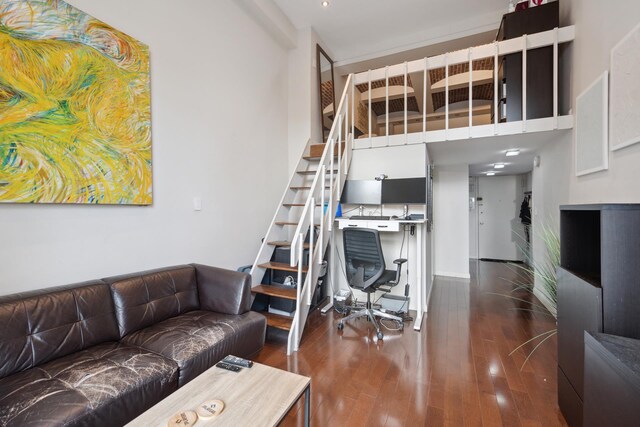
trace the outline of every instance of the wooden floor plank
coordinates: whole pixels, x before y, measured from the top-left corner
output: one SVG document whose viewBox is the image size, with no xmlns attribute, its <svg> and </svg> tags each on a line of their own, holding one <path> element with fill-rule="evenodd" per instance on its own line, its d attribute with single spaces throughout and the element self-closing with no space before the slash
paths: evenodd
<svg viewBox="0 0 640 427">
<path fill-rule="evenodd" d="M 475 262 L 471 264 L 472 280 L 437 278 L 432 294 L 430 307 L 421 332 L 415 332 L 409 323 L 402 331 L 385 331 L 384 341 L 377 340 L 374 327 L 365 320 L 347 322 L 343 331 L 338 331 L 336 326 L 342 315 L 333 312 L 323 315 L 317 310 L 310 314 L 299 352 L 286 356 L 287 333 L 269 329 L 266 346 L 257 358 L 259 362 L 312 377 L 311 425 L 354 426 L 490 426 L 509 425 L 529 427 L 544 426 L 567 426 L 557 406 L 556 339 L 551 339 L 537 350 L 522 370 L 521 365 L 531 348 L 521 350 L 510 356 L 512 350 L 533 335 L 555 327 L 553 317 L 523 312 L 513 300 L 493 294 L 511 292 L 503 278 L 513 278 L 513 272 L 501 263 Z M 284 426 L 302 426 L 304 410 L 299 402 L 282 422 Z"/>
</svg>

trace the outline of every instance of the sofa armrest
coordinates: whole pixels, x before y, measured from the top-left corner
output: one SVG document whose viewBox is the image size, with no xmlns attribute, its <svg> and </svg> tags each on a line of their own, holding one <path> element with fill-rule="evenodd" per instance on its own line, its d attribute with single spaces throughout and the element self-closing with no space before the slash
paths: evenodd
<svg viewBox="0 0 640 427">
<path fill-rule="evenodd" d="M 251 306 L 251 276 L 248 274 L 220 268 L 198 264 L 192 264 L 196 270 L 196 274 L 200 306 L 201 309 L 225 314 L 242 314 L 250 310 Z"/>
</svg>

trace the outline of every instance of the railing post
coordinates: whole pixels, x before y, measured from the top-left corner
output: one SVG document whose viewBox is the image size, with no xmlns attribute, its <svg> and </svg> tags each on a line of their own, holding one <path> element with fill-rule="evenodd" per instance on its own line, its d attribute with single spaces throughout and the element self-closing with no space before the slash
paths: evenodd
<svg viewBox="0 0 640 427">
<path fill-rule="evenodd" d="M 445 140 L 448 140 L 449 120 L 449 69 L 448 52 L 445 55 Z"/>
<path fill-rule="evenodd" d="M 338 154 L 337 152 L 338 164 L 338 171 L 340 171 L 341 165 L 342 152 L 341 148 L 342 142 L 342 136 L 343 138 L 342 130 L 343 120 L 342 115 L 341 113 L 338 117 L 338 142 L 337 146 Z"/>
<path fill-rule="evenodd" d="M 387 65 L 385 68 L 386 93 L 385 104 L 386 117 L 385 124 L 386 129 L 385 130 L 386 140 L 387 138 L 386 146 L 389 146 L 390 141 L 389 134 L 389 84 L 388 71 L 389 67 Z"/>
<path fill-rule="evenodd" d="M 299 234 L 297 253 L 298 253 L 298 262 L 297 283 L 298 285 L 296 290 L 297 302 L 299 305 L 301 298 L 301 289 L 303 284 L 302 279 L 303 250 L 304 244 L 304 233 Z M 299 313 L 299 306 L 297 312 Z"/>
<path fill-rule="evenodd" d="M 332 215 L 328 208 L 326 212 L 322 211 L 323 212 L 321 216 L 322 220 L 320 225 L 319 244 L 322 249 L 324 240 L 324 227 L 327 217 L 329 220 L 329 222 L 332 222 Z M 326 201 L 325 193 L 323 190 L 321 193 L 321 209 L 324 210 Z M 321 173 L 322 175 L 322 183 L 326 182 L 326 165 L 322 165 Z M 331 191 L 330 193 L 330 199 L 331 197 Z M 318 261 L 321 262 L 321 259 Z"/>
<path fill-rule="evenodd" d="M 526 34 L 522 36 L 523 49 L 522 52 L 522 129 L 523 133 L 527 131 L 527 73 L 527 36 Z"/>
<path fill-rule="evenodd" d="M 407 68 L 408 66 L 406 60 L 404 63 L 404 144 L 406 145 L 408 142 L 408 115 L 407 94 Z"/>
<path fill-rule="evenodd" d="M 499 109 L 498 90 L 498 81 L 499 67 L 498 63 L 499 59 L 498 50 L 499 52 L 499 46 L 497 40 L 494 43 L 494 135 L 498 135 L 498 126 L 500 113 L 498 109 Z"/>
<path fill-rule="evenodd" d="M 349 110 L 349 104 L 350 100 L 349 99 L 349 95 L 345 96 L 345 100 L 346 104 L 344 114 L 345 118 L 344 123 L 344 127 L 345 143 L 348 138 L 349 132 L 349 125 L 350 121 L 348 112 Z"/>
<path fill-rule="evenodd" d="M 308 263 L 306 280 L 308 288 L 306 290 L 308 296 L 307 299 L 307 305 L 310 305 L 312 299 L 310 298 L 313 279 L 313 274 L 314 264 L 313 260 L 315 248 L 314 242 L 315 242 L 314 210 L 315 208 L 315 198 L 311 197 L 311 204 L 314 208 L 310 210 L 309 216 L 310 222 L 310 230 Z M 303 262 L 298 269 L 301 271 Z M 301 287 L 301 282 L 298 282 L 298 287 Z"/>
<path fill-rule="evenodd" d="M 557 26 L 554 30 L 553 60 L 553 109 L 554 129 L 558 129 L 558 112 L 559 108 L 558 103 L 558 83 L 559 75 L 558 77 L 559 67 L 559 56 L 558 35 L 559 30 Z"/>
<path fill-rule="evenodd" d="M 352 135 L 355 135 L 355 124 L 356 120 L 355 111 L 355 79 L 354 74 L 351 74 L 349 78 L 351 79 L 351 111 L 352 121 L 351 119 L 352 127 Z"/>
<path fill-rule="evenodd" d="M 423 142 L 427 143 L 426 138 L 426 132 L 427 102 L 427 93 L 428 93 L 427 89 L 428 81 L 427 77 L 428 67 L 428 61 L 426 56 L 424 59 L 423 93 L 423 124 L 422 122 L 423 128 Z"/>
<path fill-rule="evenodd" d="M 468 115 L 469 125 L 469 138 L 472 138 L 473 116 L 472 107 L 473 109 L 473 69 L 472 48 L 468 48 L 469 66 L 469 111 Z"/>
<path fill-rule="evenodd" d="M 333 191 L 335 180 L 334 154 L 335 146 L 333 138 L 331 141 L 332 145 L 330 147 L 330 169 L 329 174 L 330 178 L 329 205 L 328 203 L 329 213 L 333 211 L 334 207 L 333 200 L 334 202 Z M 330 232 L 333 228 L 332 221 L 329 225 Z M 323 193 L 324 195 L 324 190 Z"/>
<path fill-rule="evenodd" d="M 371 84 L 371 70 L 368 70 L 368 132 L 369 146 L 371 149 L 372 145 L 372 112 L 371 105 L 372 101 Z"/>
</svg>

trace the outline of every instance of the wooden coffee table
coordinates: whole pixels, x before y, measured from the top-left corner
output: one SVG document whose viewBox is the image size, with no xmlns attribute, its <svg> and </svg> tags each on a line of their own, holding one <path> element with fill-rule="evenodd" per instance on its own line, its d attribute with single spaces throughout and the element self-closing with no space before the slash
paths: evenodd
<svg viewBox="0 0 640 427">
<path fill-rule="evenodd" d="M 208 400 L 217 399 L 222 400 L 225 405 L 224 410 L 217 417 L 208 420 L 200 419 L 195 423 L 195 427 L 206 426 L 275 426 L 280 422 L 304 392 L 305 398 L 305 426 L 309 426 L 310 398 L 310 378 L 260 364 L 254 363 L 251 368 L 244 368 L 237 373 L 218 368 L 214 366 L 185 385 L 132 421 L 128 426 L 166 426 L 170 418 L 180 411 L 189 410 L 195 411 L 198 405 Z"/>
</svg>

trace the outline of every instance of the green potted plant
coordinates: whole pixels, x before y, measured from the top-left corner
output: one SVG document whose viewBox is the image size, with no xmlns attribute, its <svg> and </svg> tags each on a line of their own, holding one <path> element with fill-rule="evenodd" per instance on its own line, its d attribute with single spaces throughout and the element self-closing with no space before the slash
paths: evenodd
<svg viewBox="0 0 640 427">
<path fill-rule="evenodd" d="M 557 311 L 557 269 L 560 263 L 560 240 L 557 232 L 547 225 L 541 224 L 538 231 L 533 232 L 545 246 L 545 253 L 541 260 L 536 260 L 530 251 L 521 250 L 525 256 L 525 263 L 510 263 L 509 267 L 517 274 L 515 279 L 502 278 L 513 286 L 508 294 L 495 293 L 495 294 L 523 303 L 525 307 L 517 307 L 516 310 L 528 311 L 555 318 Z M 521 367 L 525 365 L 538 348 L 557 333 L 557 328 L 552 328 L 533 337 L 524 342 L 514 349 L 509 355 L 512 355 L 522 348 L 530 344 L 536 344 L 528 354 Z M 536 296 L 539 300 L 525 299 L 514 295 L 522 291 L 527 292 Z M 537 301 L 544 299 L 546 304 Z"/>
</svg>

